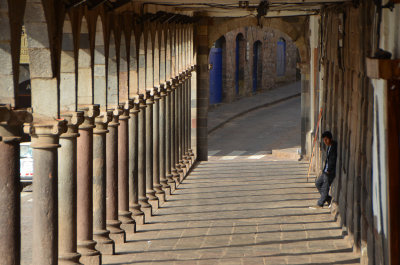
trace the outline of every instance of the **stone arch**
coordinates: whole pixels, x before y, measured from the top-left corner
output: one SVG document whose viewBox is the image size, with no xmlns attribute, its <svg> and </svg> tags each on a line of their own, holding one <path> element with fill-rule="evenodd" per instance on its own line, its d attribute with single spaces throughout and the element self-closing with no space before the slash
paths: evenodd
<svg viewBox="0 0 400 265">
<path fill-rule="evenodd" d="M 139 92 L 140 94 L 144 94 L 146 89 L 146 57 L 144 36 L 143 32 L 140 36 L 139 44 L 138 61 L 138 78 Z"/>
<path fill-rule="evenodd" d="M 138 93 L 138 66 L 137 53 L 138 51 L 136 47 L 136 38 L 134 32 L 132 32 L 131 35 L 129 51 L 129 97 L 132 98 Z"/>
<path fill-rule="evenodd" d="M 117 56 L 115 38 L 114 33 L 111 29 L 110 33 L 108 49 L 107 73 L 107 106 L 114 107 L 118 106 L 119 101 L 118 80 L 118 73 Z"/>
<path fill-rule="evenodd" d="M 94 103 L 99 104 L 102 108 L 106 107 L 107 103 L 107 96 L 106 73 L 106 60 L 105 53 L 104 36 L 104 32 L 102 20 L 99 15 L 96 21 L 95 39 L 94 58 L 94 69 L 93 74 L 94 78 L 93 83 L 94 81 Z"/>
<path fill-rule="evenodd" d="M 159 39 L 159 34 L 157 30 L 155 34 L 154 45 L 153 61 L 154 77 L 154 85 L 157 86 L 159 85 L 160 81 L 160 58 Z"/>
<path fill-rule="evenodd" d="M 128 87 L 129 83 L 128 68 L 128 61 L 127 48 L 126 38 L 124 32 L 122 32 L 121 35 L 119 51 L 119 77 L 118 81 L 119 87 L 119 102 L 126 102 L 129 98 L 129 94 Z"/>
<path fill-rule="evenodd" d="M 54 117 L 59 117 L 59 103 L 58 83 L 54 69 L 54 59 L 52 45 L 53 36 L 49 30 L 48 24 L 52 24 L 55 20 L 52 14 L 46 13 L 42 1 L 28 0 L 26 3 L 26 9 L 30 12 L 25 12 L 24 23 L 28 40 L 28 50 L 30 61 L 30 72 L 32 96 L 32 106 L 35 116 Z"/>
<path fill-rule="evenodd" d="M 77 98 L 76 75 L 76 69 L 74 49 L 74 42 L 72 26 L 70 16 L 66 13 L 63 25 L 62 41 L 61 45 L 60 68 L 60 78 L 59 82 L 60 98 L 60 111 L 76 111 L 77 107 Z"/>
<path fill-rule="evenodd" d="M 166 49 L 165 53 L 166 59 L 166 79 L 172 79 L 173 75 L 172 72 L 172 68 L 171 59 L 172 61 L 171 52 L 171 31 L 170 29 L 166 29 Z"/>
<path fill-rule="evenodd" d="M 171 78 L 175 78 L 177 75 L 176 54 L 176 33 L 176 29 L 174 26 L 170 31 L 171 35 L 170 36 L 171 57 Z"/>
<path fill-rule="evenodd" d="M 146 44 L 146 60 L 145 64 L 146 70 L 146 90 L 152 90 L 154 86 L 154 75 L 153 70 L 154 72 L 153 65 L 153 47 L 151 31 L 147 31 Z"/>
<path fill-rule="evenodd" d="M 160 50 L 160 83 L 162 84 L 166 82 L 166 75 L 167 77 L 166 70 L 166 50 L 165 43 L 166 45 L 165 36 L 165 30 L 161 28 Z"/>
<path fill-rule="evenodd" d="M 93 91 L 92 74 L 91 61 L 90 40 L 87 19 L 84 17 L 82 17 L 80 29 L 79 40 L 78 63 L 78 104 L 86 105 L 93 104 Z"/>
<path fill-rule="evenodd" d="M 296 45 L 299 50 L 300 58 L 302 63 L 308 62 L 309 56 L 307 48 L 306 37 L 306 33 L 304 32 L 304 28 L 308 28 L 307 26 L 308 22 L 306 17 L 294 17 L 292 18 L 265 18 L 262 22 L 262 27 L 267 27 L 278 30 L 284 33 L 289 36 Z M 209 47 L 211 47 L 216 40 L 221 36 L 229 32 L 242 27 L 251 26 L 258 27 L 258 22 L 256 18 L 252 17 L 245 17 L 241 18 L 220 18 L 214 19 L 214 24 L 219 26 L 217 27 L 210 27 L 208 35 L 209 37 Z"/>
</svg>

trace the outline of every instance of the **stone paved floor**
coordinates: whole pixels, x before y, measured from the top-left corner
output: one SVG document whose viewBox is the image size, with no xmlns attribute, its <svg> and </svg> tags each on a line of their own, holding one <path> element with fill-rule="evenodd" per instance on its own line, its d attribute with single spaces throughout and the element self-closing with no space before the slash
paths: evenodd
<svg viewBox="0 0 400 265">
<path fill-rule="evenodd" d="M 117 255 L 103 257 L 104 264 L 203 264 L 207 265 L 222 264 L 358 264 L 359 260 L 346 240 L 342 239 L 340 227 L 335 223 L 328 209 L 313 210 L 308 207 L 314 204 L 318 196 L 312 182 L 306 183 L 307 164 L 302 162 L 279 160 L 266 156 L 261 159 L 252 161 L 238 158 L 233 161 L 213 160 L 201 163 L 168 199 L 149 221 L 150 223 L 138 227 L 138 233 L 127 236 L 128 243 L 116 246 Z"/>
</svg>

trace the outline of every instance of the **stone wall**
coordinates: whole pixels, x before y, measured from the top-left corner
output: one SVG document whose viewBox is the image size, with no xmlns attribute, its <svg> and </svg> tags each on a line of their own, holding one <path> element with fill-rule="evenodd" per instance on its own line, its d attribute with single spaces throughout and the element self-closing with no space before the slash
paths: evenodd
<svg viewBox="0 0 400 265">
<path fill-rule="evenodd" d="M 223 47 L 223 102 L 230 102 L 239 97 L 248 96 L 253 93 L 253 58 L 254 60 L 253 46 L 255 42 L 261 41 L 261 50 L 259 67 L 261 68 L 259 72 L 257 91 L 267 90 L 272 89 L 282 84 L 295 81 L 296 79 L 296 67 L 298 60 L 298 51 L 296 46 L 288 35 L 273 28 L 260 28 L 251 26 L 249 27 L 243 27 L 229 32 L 219 39 L 224 41 Z M 284 76 L 278 76 L 277 71 L 277 41 L 282 38 L 286 43 L 286 70 Z M 240 72 L 244 74 L 239 76 L 240 82 L 239 95 L 236 95 L 235 87 L 236 83 L 235 72 L 236 74 L 236 38 L 240 33 L 243 37 L 242 46 L 240 46 Z"/>
<path fill-rule="evenodd" d="M 321 89 L 320 104 L 323 110 L 321 133 L 330 129 L 338 143 L 337 173 L 332 188 L 332 193 L 335 201 L 333 211 L 353 244 L 355 251 L 360 251 L 362 264 L 383 264 L 383 252 L 380 244 L 381 240 L 374 235 L 374 225 L 372 203 L 373 192 L 372 187 L 372 152 L 373 90 L 370 80 L 366 75 L 365 62 L 365 57 L 370 56 L 372 48 L 371 41 L 372 9 L 371 4 L 363 4 L 357 8 L 351 5 L 325 9 L 322 13 L 321 23 L 323 29 L 320 56 L 322 81 L 319 85 Z M 321 153 L 326 152 L 321 145 Z M 317 110 L 314 114 L 317 121 Z"/>
</svg>

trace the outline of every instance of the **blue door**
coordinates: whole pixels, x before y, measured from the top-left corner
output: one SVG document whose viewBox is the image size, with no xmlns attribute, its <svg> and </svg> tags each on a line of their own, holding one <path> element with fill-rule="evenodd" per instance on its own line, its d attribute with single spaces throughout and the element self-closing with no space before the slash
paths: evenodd
<svg viewBox="0 0 400 265">
<path fill-rule="evenodd" d="M 281 38 L 277 43 L 277 75 L 279 76 L 283 76 L 285 75 L 286 67 L 286 44 L 285 40 Z"/>
<path fill-rule="evenodd" d="M 212 64 L 212 68 L 210 72 L 210 104 L 214 104 L 221 103 L 222 101 L 222 49 L 220 48 L 211 48 L 210 55 L 210 64 Z"/>
</svg>

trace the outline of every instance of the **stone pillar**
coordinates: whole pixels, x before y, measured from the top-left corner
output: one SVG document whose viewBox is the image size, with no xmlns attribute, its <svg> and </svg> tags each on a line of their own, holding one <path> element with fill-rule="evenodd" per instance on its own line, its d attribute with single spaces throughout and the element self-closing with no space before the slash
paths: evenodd
<svg viewBox="0 0 400 265">
<path fill-rule="evenodd" d="M 151 97 L 150 91 L 146 91 L 146 103 L 147 107 L 146 112 L 146 194 L 149 199 L 149 201 L 154 208 L 158 208 L 158 199 L 155 195 L 156 193 L 153 187 L 153 109 L 154 99 L 152 95 Z"/>
<path fill-rule="evenodd" d="M 110 238 L 106 225 L 106 191 L 107 187 L 106 176 L 106 166 L 107 162 L 106 157 L 106 135 L 109 131 L 107 130 L 108 124 L 112 118 L 112 111 L 102 111 L 99 116 L 95 118 L 95 124 L 96 126 L 93 130 L 93 230 L 94 228 L 93 238 L 97 243 L 95 248 L 103 254 L 113 255 L 115 250 L 114 242 Z"/>
<path fill-rule="evenodd" d="M 188 98 L 188 91 L 190 79 L 189 74 L 191 73 L 187 70 L 185 73 L 184 86 L 183 108 L 184 114 L 184 119 L 183 117 L 184 123 L 184 163 L 186 167 L 186 172 L 188 172 L 190 168 L 191 164 L 191 158 L 189 152 L 189 143 L 188 139 L 190 134 L 189 132 L 190 122 L 188 119 L 188 112 L 189 114 L 188 108 L 190 101 Z"/>
<path fill-rule="evenodd" d="M 182 182 L 185 172 L 184 170 L 185 166 L 183 159 L 183 147 L 184 149 L 183 142 L 183 111 L 182 112 L 183 103 L 182 99 L 183 93 L 183 74 L 179 74 L 178 81 L 179 79 L 177 90 L 177 96 L 176 94 L 177 100 L 177 117 L 178 123 L 177 121 L 178 141 L 178 155 L 177 166 L 179 177 L 180 178 L 179 182 Z"/>
<path fill-rule="evenodd" d="M 171 188 L 168 183 L 167 176 L 167 169 L 166 171 L 167 166 L 166 159 L 167 161 L 168 154 L 166 151 L 167 140 L 166 135 L 166 119 L 167 121 L 166 112 L 166 103 L 167 97 L 166 99 L 167 93 L 164 84 L 160 84 L 160 91 L 159 122 L 159 140 L 160 138 L 159 147 L 159 161 L 160 169 L 159 167 L 160 177 L 160 181 L 161 187 L 165 192 L 170 194 Z M 170 169 L 169 172 L 170 175 Z"/>
<path fill-rule="evenodd" d="M 192 163 L 194 163 L 194 154 L 192 148 L 192 140 L 191 142 L 192 136 L 192 101 L 191 97 L 192 83 L 192 71 L 194 71 L 194 66 L 192 66 L 189 72 L 188 92 L 188 146 L 189 150 L 188 151 L 191 158 Z"/>
<path fill-rule="evenodd" d="M 134 219 L 132 219 L 132 214 L 129 210 L 129 148 L 129 128 L 128 124 L 129 120 L 129 112 L 133 105 L 132 99 L 130 100 L 123 106 L 122 110 L 123 110 L 122 114 L 119 118 L 120 122 L 118 133 L 118 209 L 119 219 L 122 223 L 121 228 L 125 230 L 125 232 L 132 233 L 136 232 L 136 225 Z"/>
<path fill-rule="evenodd" d="M 173 140 L 172 125 L 171 127 L 172 121 L 172 117 L 171 113 L 172 111 L 171 107 L 172 101 L 172 94 L 171 85 L 170 81 L 167 81 L 166 96 L 166 106 L 165 110 L 166 110 L 165 114 L 166 120 L 166 128 L 165 132 L 166 142 L 166 176 L 168 185 L 171 187 L 171 191 L 176 189 L 175 188 L 175 182 L 172 175 L 171 171 L 173 163 L 173 150 L 172 152 L 173 146 Z"/>
<path fill-rule="evenodd" d="M 32 138 L 32 143 L 34 162 L 33 168 L 35 173 L 35 178 L 33 182 L 33 237 L 32 242 L 38 242 L 32 246 L 33 255 L 32 264 L 58 264 L 58 169 L 58 157 L 57 148 L 60 147 L 59 142 L 59 135 L 67 131 L 67 121 L 61 120 L 45 121 L 24 126 L 25 133 L 29 133 Z"/>
<path fill-rule="evenodd" d="M 79 136 L 78 127 L 84 121 L 83 112 L 73 112 L 69 113 L 64 113 L 60 116 L 67 121 L 68 130 L 60 136 L 60 143 L 61 147 L 58 150 L 58 157 L 61 157 L 58 162 L 58 199 L 59 203 L 58 208 L 58 260 L 58 264 L 80 264 L 78 259 L 82 256 L 77 253 L 77 137 Z"/>
<path fill-rule="evenodd" d="M 1 171 L 0 184 L 0 235 L 2 242 L 0 245 L 0 255 L 2 264 L 11 265 L 20 264 L 21 244 L 20 227 L 21 223 L 20 218 L 20 182 L 18 177 L 20 176 L 20 136 L 23 122 L 32 122 L 31 114 L 24 111 L 13 111 L 9 105 L 0 105 L 0 173 Z"/>
<path fill-rule="evenodd" d="M 151 216 L 151 206 L 148 201 L 149 201 L 146 195 L 146 109 L 147 107 L 144 98 L 143 94 L 139 94 L 139 108 L 140 110 L 138 120 L 138 136 L 139 134 L 138 141 L 139 139 L 138 148 L 138 190 L 139 202 L 141 209 L 146 215 Z"/>
<path fill-rule="evenodd" d="M 77 140 L 77 205 L 77 239 L 78 251 L 81 255 L 80 262 L 84 264 L 101 264 L 101 253 L 95 249 L 96 242 L 93 239 L 93 131 L 95 119 L 99 114 L 99 105 L 82 106 L 79 110 L 84 111 L 84 122 L 79 127 L 79 132 L 80 136 Z M 33 263 L 37 265 L 41 263 Z"/>
<path fill-rule="evenodd" d="M 197 103 L 196 107 L 197 113 L 197 159 L 200 161 L 208 161 L 208 133 L 207 122 L 208 116 L 209 94 L 209 50 L 210 52 L 208 41 L 208 18 L 203 18 L 197 23 L 196 28 L 196 55 L 197 71 L 196 75 L 197 79 Z"/>
<path fill-rule="evenodd" d="M 160 181 L 160 156 L 159 158 L 160 152 L 160 126 L 159 121 L 160 121 L 159 117 L 160 113 L 160 100 L 161 98 L 156 88 L 154 88 L 154 92 L 153 127 L 153 186 L 157 197 L 160 202 L 165 202 L 165 193 L 162 188 Z"/>
<path fill-rule="evenodd" d="M 122 110 L 117 107 L 113 110 L 112 119 L 108 126 L 109 132 L 106 137 L 106 157 L 107 161 L 106 172 L 106 180 L 107 184 L 106 195 L 106 222 L 107 228 L 110 232 L 110 238 L 114 240 L 117 244 L 125 242 L 125 231 L 121 229 L 121 223 L 118 218 L 118 136 L 119 116 L 122 114 Z"/>
<path fill-rule="evenodd" d="M 177 84 L 178 80 L 176 78 L 172 80 L 171 93 L 171 159 L 171 173 L 176 185 L 180 183 L 179 180 L 179 175 L 177 166 L 178 164 L 178 144 L 177 115 Z"/>
<path fill-rule="evenodd" d="M 130 111 L 129 128 L 129 208 L 135 220 L 136 224 L 144 224 L 144 213 L 140 209 L 138 193 L 138 123 L 139 105 L 138 103 L 134 103 Z"/>
</svg>

